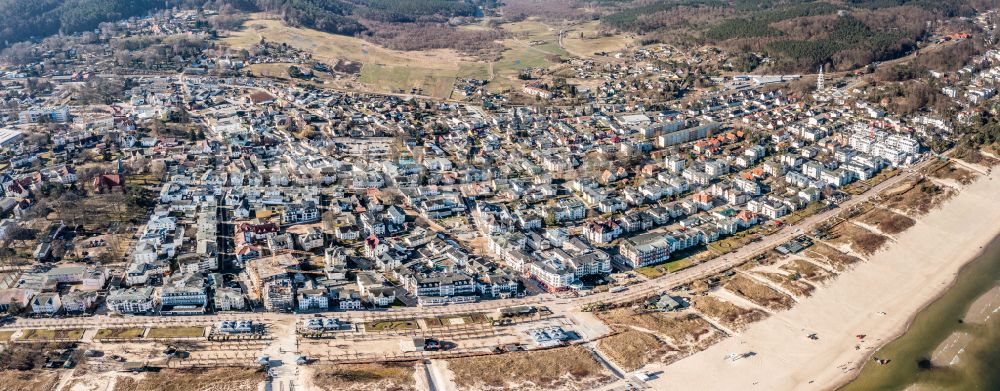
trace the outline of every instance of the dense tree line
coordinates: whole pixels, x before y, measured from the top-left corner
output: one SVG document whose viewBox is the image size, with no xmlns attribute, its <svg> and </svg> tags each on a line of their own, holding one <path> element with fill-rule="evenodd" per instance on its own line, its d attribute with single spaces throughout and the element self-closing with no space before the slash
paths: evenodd
<svg viewBox="0 0 1000 391">
<path fill-rule="evenodd" d="M 662 0 L 627 9 L 602 17 L 601 22 L 606 25 L 624 31 L 638 32 L 643 33 L 659 29 L 664 26 L 657 22 L 657 18 L 649 16 L 660 15 L 665 15 L 680 8 L 691 10 L 690 16 L 695 16 L 700 9 L 713 7 L 720 8 L 729 8 L 729 4 L 718 0 L 692 0 L 670 1 Z"/>
<path fill-rule="evenodd" d="M 924 79 L 928 77 L 930 71 L 954 72 L 971 62 L 975 57 L 981 54 L 987 49 L 981 40 L 967 40 L 962 42 L 921 55 L 910 61 L 888 67 L 881 67 L 874 74 L 876 80 L 880 82 L 902 82 L 915 79 Z"/>
<path fill-rule="evenodd" d="M 508 21 L 518 21 L 526 19 L 528 17 L 537 17 L 546 19 L 565 20 L 576 20 L 596 18 L 598 14 L 587 10 L 582 6 L 587 5 L 577 0 L 504 0 L 501 8 L 503 13 L 504 18 Z"/>
<path fill-rule="evenodd" d="M 1000 6 L 1000 0 L 857 0 L 835 1 L 813 0 L 650 0 L 634 2 L 631 6 L 601 18 L 603 24 L 619 30 L 642 33 L 659 41 L 685 45 L 712 43 L 737 51 L 763 52 L 772 57 L 774 71 L 800 72 L 813 70 L 821 64 L 829 64 L 839 70 L 853 69 L 875 61 L 882 61 L 902 56 L 916 48 L 916 43 L 926 37 L 928 25 L 947 18 L 972 15 L 977 11 Z M 743 63 L 738 68 L 753 67 L 753 63 Z"/>
<path fill-rule="evenodd" d="M 485 54 L 502 50 L 503 46 L 495 41 L 505 38 L 507 34 L 500 29 L 468 30 L 455 29 L 445 25 L 425 23 L 389 24 L 375 25 L 370 34 L 366 39 L 392 49 L 409 51 L 416 50 L 449 48 L 472 54 Z"/>
<path fill-rule="evenodd" d="M 705 34 L 706 38 L 716 41 L 722 41 L 737 38 L 748 38 L 774 36 L 781 35 L 781 31 L 773 28 L 765 23 L 741 18 L 728 20 L 717 25 L 709 29 Z"/>
<path fill-rule="evenodd" d="M 265 11 L 280 15 L 287 23 L 342 35 L 355 35 L 366 31 L 365 22 L 392 23 L 443 23 L 454 17 L 479 16 L 481 7 L 492 8 L 498 5 L 496 0 L 238 0 L 0 0 L 0 48 L 6 48 L 17 42 L 63 33 L 68 34 L 95 29 L 103 22 L 119 20 L 134 16 L 141 16 L 157 10 L 176 7 L 185 8 L 206 8 L 222 10 Z M 237 27 L 241 21 L 233 12 L 224 12 L 210 21 L 215 28 L 230 29 Z"/>
<path fill-rule="evenodd" d="M 290 24 L 313 28 L 323 31 L 337 34 L 352 35 L 364 31 L 365 27 L 350 15 L 353 9 L 353 4 L 341 1 L 307 0 L 257 0 L 258 5 L 262 10 L 280 14 L 285 21 Z"/>
<path fill-rule="evenodd" d="M 921 111 L 931 111 L 945 117 L 950 117 L 954 112 L 954 101 L 940 92 L 940 87 L 934 79 L 929 80 L 911 80 L 899 83 L 891 83 L 878 90 L 871 92 L 867 98 L 870 102 L 878 104 L 893 114 L 903 116 L 912 115 Z"/>
<path fill-rule="evenodd" d="M 202 54 L 204 50 L 214 47 L 212 42 L 203 37 L 186 34 L 179 34 L 167 36 L 138 36 L 114 39 L 109 44 L 114 50 L 113 57 L 117 66 L 124 67 L 143 67 L 147 68 L 168 67 L 176 67 L 181 66 L 187 61 Z"/>
<path fill-rule="evenodd" d="M 810 2 L 796 4 L 777 6 L 773 8 L 763 8 L 758 12 L 752 12 L 749 17 L 744 17 L 726 20 L 708 29 L 705 33 L 705 37 L 716 42 L 725 40 L 775 36 L 782 35 L 782 30 L 770 26 L 773 23 L 800 18 L 833 14 L 843 8 L 833 4 L 821 2 L 816 3 Z"/>
<path fill-rule="evenodd" d="M 94 29 L 101 23 L 145 14 L 156 7 L 164 5 L 164 1 L 150 0 L 0 0 L 0 48 L 35 37 L 43 37 L 59 33 L 73 33 Z"/>
<path fill-rule="evenodd" d="M 876 61 L 880 61 L 898 57 L 914 49 L 916 44 L 916 37 L 901 31 L 876 31 L 853 16 L 837 17 L 824 39 L 776 41 L 767 45 L 768 50 L 782 55 L 784 62 L 780 68 L 787 70 L 811 69 L 825 63 L 832 63 L 835 69 L 842 70 L 852 69 Z"/>
<path fill-rule="evenodd" d="M 961 135 L 957 141 L 951 138 L 942 141 L 936 150 L 941 151 L 954 145 L 955 150 L 952 156 L 974 163 L 979 163 L 985 159 L 991 160 L 979 152 L 983 150 L 996 154 L 1000 151 L 1000 118 L 995 113 L 995 109 L 985 111 L 972 118 L 971 123 L 956 126 L 956 132 Z M 990 164 L 995 163 L 993 160 Z"/>
<path fill-rule="evenodd" d="M 481 7 L 495 7 L 495 0 L 409 0 L 405 1 L 387 0 L 256 0 L 256 7 L 261 10 L 280 14 L 287 23 L 343 35 L 353 35 L 368 30 L 364 22 L 401 23 L 434 22 L 444 22 L 453 17 L 463 17 L 476 16 Z"/>
<path fill-rule="evenodd" d="M 956 1 L 932 0 L 848 0 L 847 3 L 858 8 L 867 8 L 872 9 L 889 8 L 901 6 L 914 6 L 934 12 L 944 17 L 967 16 L 973 15 L 976 11 L 976 9 L 988 4 L 992 1 L 964 1 L 960 0 Z"/>
<path fill-rule="evenodd" d="M 961 142 L 973 147 L 990 146 L 1000 143 L 1000 118 L 986 111 L 982 116 L 976 117 L 971 125 L 962 128 L 963 136 Z"/>
<path fill-rule="evenodd" d="M 478 6 L 469 2 L 450 0 L 413 0 L 409 1 L 387 0 L 356 0 L 356 2 L 363 5 L 357 10 L 356 15 L 365 19 L 383 22 L 398 23 L 411 23 L 426 20 L 442 21 L 452 17 L 461 16 L 474 16 L 478 10 Z"/>
<path fill-rule="evenodd" d="M 832 14 L 844 7 L 833 4 L 824 2 L 806 2 L 767 9 L 754 16 L 755 19 L 763 22 L 768 23 L 800 17 Z"/>
</svg>

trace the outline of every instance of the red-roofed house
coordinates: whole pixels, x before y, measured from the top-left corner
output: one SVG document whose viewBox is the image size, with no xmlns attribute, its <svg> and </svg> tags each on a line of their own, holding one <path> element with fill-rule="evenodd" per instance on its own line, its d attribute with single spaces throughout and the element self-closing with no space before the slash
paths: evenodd
<svg viewBox="0 0 1000 391">
<path fill-rule="evenodd" d="M 121 174 L 103 174 L 95 177 L 92 182 L 93 190 L 97 194 L 114 192 L 116 191 L 124 192 L 125 188 L 125 176 Z"/>
</svg>

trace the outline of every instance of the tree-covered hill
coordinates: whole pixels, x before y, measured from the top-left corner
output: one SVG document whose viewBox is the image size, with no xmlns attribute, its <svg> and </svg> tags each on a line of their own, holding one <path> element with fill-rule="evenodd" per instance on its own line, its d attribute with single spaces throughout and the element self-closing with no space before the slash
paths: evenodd
<svg viewBox="0 0 1000 391">
<path fill-rule="evenodd" d="M 871 62 L 896 58 L 913 50 L 919 41 L 926 38 L 930 24 L 953 17 L 970 16 L 979 11 L 1000 5 L 997 0 L 637 0 L 601 19 L 603 24 L 616 29 L 647 35 L 647 41 L 662 40 L 694 46 L 711 44 L 744 52 L 764 52 L 773 62 L 773 70 L 795 72 L 813 71 L 822 63 L 839 70 L 853 69 Z"/>
<path fill-rule="evenodd" d="M 149 10 L 164 6 L 165 2 L 161 0 L 0 0 L 0 47 L 5 47 L 12 43 L 27 40 L 33 37 L 44 37 L 61 32 L 68 33 L 78 32 L 95 28 L 102 22 L 122 19 L 147 13 Z"/>
<path fill-rule="evenodd" d="M 445 22 L 453 17 L 477 16 L 484 8 L 491 8 L 497 5 L 496 0 L 0 0 L 0 49 L 16 42 L 53 35 L 59 33 L 74 33 L 96 28 L 100 23 L 144 15 L 155 10 L 174 7 L 187 8 L 218 8 L 229 5 L 246 11 L 263 11 L 280 15 L 287 23 L 338 34 L 352 35 L 367 31 L 366 22 L 379 23 L 436 23 Z"/>
</svg>

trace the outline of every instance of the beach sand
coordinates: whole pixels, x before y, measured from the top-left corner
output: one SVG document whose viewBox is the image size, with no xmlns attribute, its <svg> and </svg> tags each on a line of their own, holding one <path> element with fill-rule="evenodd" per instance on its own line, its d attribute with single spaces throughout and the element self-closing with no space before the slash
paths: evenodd
<svg viewBox="0 0 1000 391">
<path fill-rule="evenodd" d="M 1000 176 L 995 172 L 989 177 L 984 177 L 964 189 L 953 199 L 919 219 L 915 226 L 897 236 L 897 241 L 841 275 L 810 297 L 803 299 L 790 310 L 776 313 L 767 319 L 752 325 L 744 332 L 666 367 L 665 371 L 649 384 L 655 389 L 700 390 L 820 390 L 833 389 L 851 380 L 873 351 L 901 334 L 914 314 L 949 287 L 961 267 L 976 257 L 984 246 L 1000 233 L 1000 208 L 994 207 L 1000 199 Z M 755 352 L 755 356 L 733 362 L 724 358 L 729 354 Z M 817 333 L 817 341 L 806 338 L 811 333 Z"/>
<path fill-rule="evenodd" d="M 934 365 L 943 367 L 958 364 L 960 360 L 960 356 L 968 345 L 974 339 L 971 334 L 964 332 L 954 332 L 936 348 L 931 356 L 931 361 Z"/>
<path fill-rule="evenodd" d="M 969 309 L 964 318 L 964 322 L 976 324 L 983 324 L 1000 309 L 1000 285 L 980 297 L 970 305 Z"/>
</svg>

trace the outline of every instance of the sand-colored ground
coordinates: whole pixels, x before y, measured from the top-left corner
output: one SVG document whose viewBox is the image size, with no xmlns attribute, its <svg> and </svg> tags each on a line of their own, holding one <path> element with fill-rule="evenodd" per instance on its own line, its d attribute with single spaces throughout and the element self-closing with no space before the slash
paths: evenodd
<svg viewBox="0 0 1000 391">
<path fill-rule="evenodd" d="M 359 390 L 414 390 L 416 381 L 414 362 L 403 362 L 399 363 L 378 363 L 356 364 L 324 365 L 310 368 L 312 375 L 310 389 L 321 390 L 338 390 L 342 391 Z"/>
<path fill-rule="evenodd" d="M 699 315 L 689 312 L 675 313 L 653 312 L 637 314 L 630 308 L 621 308 L 598 314 L 598 318 L 602 319 L 612 327 L 620 330 L 633 329 L 654 334 L 670 342 L 673 346 L 688 351 L 695 351 L 700 350 L 718 341 L 723 333 Z"/>
<path fill-rule="evenodd" d="M 571 54 L 581 57 L 589 57 L 596 53 L 605 52 L 613 52 L 621 50 L 633 43 L 633 39 L 623 34 L 603 34 L 601 25 L 599 21 L 590 21 L 567 28 L 563 37 L 563 46 Z"/>
<path fill-rule="evenodd" d="M 795 258 L 780 266 L 780 269 L 797 275 L 802 278 L 815 283 L 821 283 L 834 275 L 832 273 L 815 264 L 803 259 L 799 259 Z"/>
<path fill-rule="evenodd" d="M 310 29 L 293 27 L 264 14 L 255 14 L 254 18 L 245 22 L 242 29 L 221 40 L 223 44 L 236 48 L 250 48 L 258 43 L 262 35 L 271 42 L 288 44 L 298 49 L 312 53 L 316 59 L 331 64 L 343 60 L 363 63 L 360 80 L 375 92 L 410 92 L 411 87 L 423 89 L 425 94 L 441 98 L 449 96 L 457 77 L 488 78 L 487 64 L 449 49 L 422 50 L 409 52 L 389 49 L 358 38 L 332 34 Z"/>
<path fill-rule="evenodd" d="M 884 246 L 888 241 L 888 237 L 878 234 L 860 226 L 852 221 L 846 221 L 832 228 L 829 232 L 830 237 L 827 242 L 843 250 L 848 250 L 855 254 L 866 256 L 870 256 Z"/>
<path fill-rule="evenodd" d="M 992 316 L 1000 310 L 1000 285 L 984 294 L 971 304 L 964 318 L 965 323 L 983 324 Z"/>
<path fill-rule="evenodd" d="M 914 219 L 885 209 L 875 208 L 859 218 L 863 224 L 873 226 L 883 233 L 893 235 L 900 233 L 913 226 L 915 224 Z"/>
<path fill-rule="evenodd" d="M 222 44 L 239 49 L 248 49 L 257 44 L 263 35 L 270 42 L 284 43 L 313 54 L 316 59 L 332 64 L 344 60 L 363 64 L 358 80 L 367 88 L 378 92 L 410 93 L 414 87 L 422 94 L 442 98 L 449 98 L 457 78 L 491 79 L 490 89 L 499 90 L 510 88 L 519 89 L 523 82 L 516 78 L 522 70 L 532 68 L 548 68 L 556 64 L 555 57 L 589 56 L 594 52 L 619 50 L 633 41 L 618 34 L 604 35 L 595 21 L 569 27 L 561 47 L 559 33 L 564 27 L 531 19 L 502 25 L 501 29 L 510 36 L 497 42 L 505 49 L 495 62 L 474 58 L 451 49 L 408 51 L 393 50 L 358 38 L 332 34 L 310 29 L 293 27 L 265 14 L 255 14 L 241 29 L 222 39 Z M 282 75 L 287 66 L 282 63 L 272 71 Z M 478 25 L 464 28 L 479 29 L 484 27 Z M 255 65 L 258 70 L 269 66 Z"/>
<path fill-rule="evenodd" d="M 159 372 L 147 373 L 136 378 L 119 377 L 116 382 L 115 391 L 248 391 L 257 390 L 264 377 L 263 371 L 256 369 L 232 368 L 217 368 L 215 369 L 180 370 L 163 370 Z"/>
<path fill-rule="evenodd" d="M 815 290 L 814 286 L 800 279 L 796 278 L 792 275 L 780 273 L 766 272 L 758 272 L 757 274 L 769 281 L 786 292 L 791 294 L 796 297 L 809 296 Z"/>
<path fill-rule="evenodd" d="M 742 330 L 750 324 L 761 320 L 767 317 L 767 313 L 758 309 L 745 308 L 711 295 L 693 297 L 691 301 L 692 307 L 706 316 L 720 323 L 731 330 Z"/>
<path fill-rule="evenodd" d="M 308 340 L 300 341 L 300 352 L 303 354 L 319 357 L 326 355 L 333 356 L 358 353 L 361 354 L 377 354 L 400 355 L 403 353 L 400 343 L 410 338 L 404 338 L 399 338 L 360 341 L 346 340 L 342 341 L 337 339 L 325 340 Z"/>
<path fill-rule="evenodd" d="M 975 180 L 978 176 L 975 172 L 969 170 L 961 167 L 955 162 L 953 161 L 930 174 L 932 177 L 940 179 L 946 179 L 954 181 L 959 184 L 964 185 L 968 184 Z"/>
<path fill-rule="evenodd" d="M 57 376 L 54 371 L 0 371 L 0 389 L 12 391 L 26 391 L 47 390 L 53 387 L 57 380 Z"/>
<path fill-rule="evenodd" d="M 960 356 L 964 351 L 965 347 L 973 340 L 973 335 L 963 332 L 956 332 L 952 334 L 935 349 L 931 356 L 931 362 L 936 366 L 948 366 L 957 364 L 960 360 Z"/>
<path fill-rule="evenodd" d="M 333 63 L 339 59 L 371 63 L 422 68 L 457 70 L 463 60 L 470 60 L 453 50 L 442 49 L 407 52 L 389 49 L 357 38 L 327 33 L 316 30 L 289 26 L 281 21 L 264 14 L 256 14 L 254 18 L 245 22 L 242 29 L 223 39 L 223 43 L 238 48 L 249 48 L 258 43 L 262 35 L 270 42 L 285 43 L 302 50 L 313 52 L 316 58 Z"/>
<path fill-rule="evenodd" d="M 778 291 L 771 287 L 754 280 L 746 276 L 739 275 L 724 284 L 724 288 L 758 305 L 773 311 L 778 311 L 790 308 L 794 304 L 794 300 L 787 295 Z"/>
<path fill-rule="evenodd" d="M 602 354 L 622 369 L 628 371 L 633 371 L 645 365 L 655 361 L 662 361 L 664 357 L 676 351 L 668 345 L 659 340 L 655 335 L 634 330 L 627 331 L 599 340 L 597 345 Z"/>
<path fill-rule="evenodd" d="M 824 264 L 836 271 L 840 272 L 846 270 L 862 260 L 858 257 L 845 253 L 826 244 L 821 242 L 817 242 L 803 253 L 803 254 L 811 259 Z"/>
<path fill-rule="evenodd" d="M 454 381 L 458 389 L 471 390 L 506 389 L 533 390 L 567 390 L 586 389 L 611 380 L 609 372 L 596 361 L 589 351 L 580 346 L 567 347 L 544 350 L 462 358 L 448 360 L 448 368 L 454 376 Z"/>
<path fill-rule="evenodd" d="M 897 188 L 886 192 L 888 198 L 882 205 L 890 209 L 903 212 L 912 217 L 919 216 L 927 213 L 934 209 L 955 195 L 956 190 L 949 187 L 939 185 L 927 179 L 923 179 L 912 183 L 904 183 Z"/>
<path fill-rule="evenodd" d="M 943 292 L 954 279 L 960 267 L 977 256 L 983 246 L 1000 233 L 1000 208 L 992 208 L 1000 193 L 1000 175 L 993 173 L 992 180 L 981 179 L 971 184 L 953 199 L 920 218 L 914 227 L 898 235 L 896 241 L 864 262 L 859 263 L 810 297 L 805 298 L 790 310 L 779 312 L 765 320 L 752 325 L 744 332 L 669 366 L 664 373 L 650 384 L 656 389 L 700 389 L 723 390 L 748 389 L 775 390 L 806 390 L 829 389 L 850 380 L 874 349 L 902 333 L 914 313 Z M 729 353 L 755 352 L 754 356 L 736 361 L 724 359 Z M 806 338 L 811 333 L 817 333 L 817 340 Z M 860 334 L 867 335 L 862 343 L 856 336 Z"/>
</svg>

